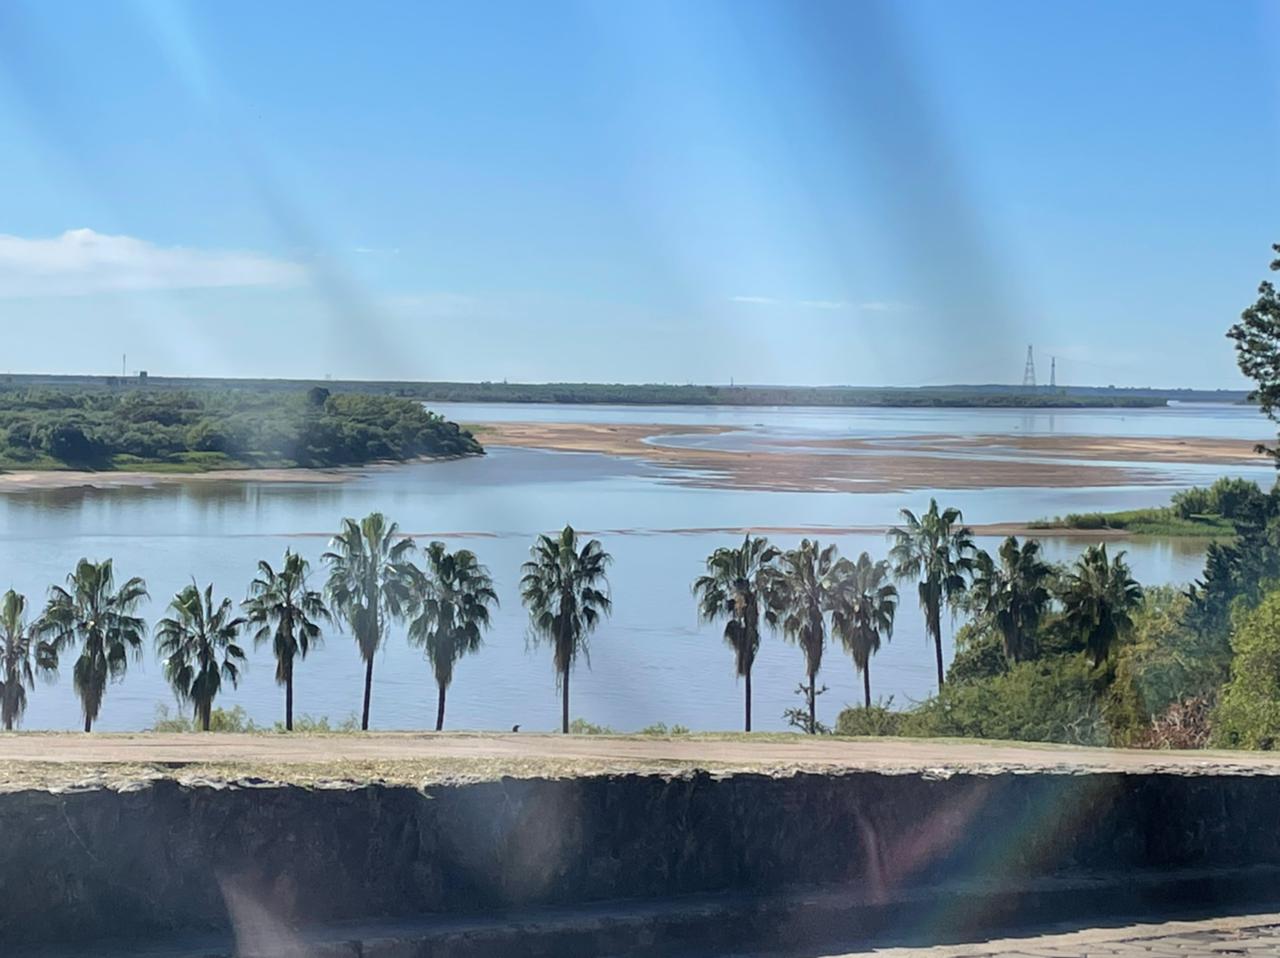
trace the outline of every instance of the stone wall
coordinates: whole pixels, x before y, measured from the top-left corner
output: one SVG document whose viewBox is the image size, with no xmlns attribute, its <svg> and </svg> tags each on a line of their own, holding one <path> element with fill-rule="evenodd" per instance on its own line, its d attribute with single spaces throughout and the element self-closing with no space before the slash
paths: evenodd
<svg viewBox="0 0 1280 958">
<path fill-rule="evenodd" d="M 152 784 L 131 790 L 25 791 L 0 794 L 0 941 L 21 942 L 218 929 L 228 926 L 228 900 L 247 901 L 286 922 L 319 922 L 444 912 L 470 913 L 507 906 L 664 896 L 721 890 L 766 891 L 814 883 L 843 883 L 870 904 L 927 883 L 975 878 L 1015 887 L 1031 878 L 1141 869 L 1233 868 L 1280 864 L 1280 776 L 1085 774 L 930 775 L 861 773 L 825 775 L 625 776 L 408 787 L 301 788 L 284 786 Z"/>
</svg>

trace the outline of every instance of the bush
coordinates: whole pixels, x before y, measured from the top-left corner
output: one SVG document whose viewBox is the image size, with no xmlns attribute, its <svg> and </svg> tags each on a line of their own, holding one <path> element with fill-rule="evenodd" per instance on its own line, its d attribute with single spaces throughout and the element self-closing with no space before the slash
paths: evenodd
<svg viewBox="0 0 1280 958">
<path fill-rule="evenodd" d="M 1221 477 L 1206 489 L 1197 487 L 1177 493 L 1172 498 L 1172 509 L 1180 518 L 1193 518 L 1206 515 L 1216 515 L 1228 519 L 1236 519 L 1259 514 L 1265 510 L 1267 496 L 1255 482 L 1241 478 Z"/>
<path fill-rule="evenodd" d="M 356 715 L 351 713 L 335 725 L 331 725 L 330 719 L 326 716 L 315 717 L 307 714 L 294 717 L 294 733 L 348 733 L 360 731 L 360 724 Z M 282 733 L 286 731 L 283 721 L 276 721 L 271 729 L 275 732 Z"/>
<path fill-rule="evenodd" d="M 570 724 L 569 730 L 571 734 L 584 735 L 611 735 L 616 733 L 612 728 L 605 726 L 594 724 L 583 718 L 578 718 L 573 720 Z"/>
<path fill-rule="evenodd" d="M 896 736 L 901 734 L 904 713 L 892 710 L 892 696 L 888 701 L 875 703 L 869 708 L 861 706 L 848 706 L 839 713 L 834 734 L 842 736 Z"/>
<path fill-rule="evenodd" d="M 690 728 L 679 724 L 674 725 L 669 728 L 664 722 L 658 722 L 645 727 L 638 731 L 640 735 L 662 736 L 680 736 L 690 734 Z"/>
<path fill-rule="evenodd" d="M 260 730 L 241 706 L 236 706 L 231 709 L 215 708 L 211 711 L 210 732 L 254 732 Z M 160 703 L 156 708 L 154 721 L 150 730 L 156 732 L 191 732 L 200 730 L 193 719 L 182 714 L 172 714 L 166 705 Z"/>
<path fill-rule="evenodd" d="M 1280 591 L 1269 592 L 1255 610 L 1239 616 L 1230 642 L 1234 653 L 1228 680 L 1212 719 L 1214 744 L 1234 748 L 1272 749 L 1280 745 Z"/>
<path fill-rule="evenodd" d="M 961 626 L 955 637 L 956 653 L 946 675 L 947 684 L 960 683 L 1002 675 L 1009 670 L 1009 662 L 1004 653 L 1002 639 L 997 629 L 971 622 Z"/>
<path fill-rule="evenodd" d="M 1011 666 L 1006 674 L 943 687 L 941 693 L 902 717 L 901 734 L 914 736 L 987 738 L 1092 745 L 1108 745 L 1109 733 L 1098 696 L 1098 679 L 1082 654 L 1051 656 Z"/>
<path fill-rule="evenodd" d="M 1113 732 L 1113 744 L 1140 744 L 1149 737 L 1153 723 L 1176 705 L 1191 699 L 1211 699 L 1227 677 L 1230 665 L 1230 649 L 1216 634 L 1193 630 L 1188 621 L 1191 602 L 1188 596 L 1170 587 L 1153 587 L 1146 590 L 1142 607 L 1134 616 L 1132 633 L 1116 651 L 1113 680 L 1108 695 L 1106 710 Z"/>
</svg>

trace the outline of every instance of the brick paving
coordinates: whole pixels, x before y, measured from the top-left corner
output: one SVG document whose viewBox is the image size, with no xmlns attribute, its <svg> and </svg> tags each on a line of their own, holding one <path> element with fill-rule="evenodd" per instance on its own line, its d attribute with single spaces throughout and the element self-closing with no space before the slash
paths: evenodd
<svg viewBox="0 0 1280 958">
<path fill-rule="evenodd" d="M 917 948 L 901 947 L 827 956 L 831 958 L 1095 958 L 1227 958 L 1231 956 L 1280 956 L 1280 913 L 1191 921 L 1174 921 L 1158 924 L 1141 924 L 1046 934 L 1021 938 L 1007 938 L 978 943 Z"/>
</svg>

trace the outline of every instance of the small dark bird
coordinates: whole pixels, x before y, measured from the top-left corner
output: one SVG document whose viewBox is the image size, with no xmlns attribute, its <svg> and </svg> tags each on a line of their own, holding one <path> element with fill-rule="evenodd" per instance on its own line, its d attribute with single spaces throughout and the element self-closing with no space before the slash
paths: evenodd
<svg viewBox="0 0 1280 958">
<path fill-rule="evenodd" d="M 518 733 L 520 729 L 520 725 L 518 724 L 514 724 L 511 730 L 514 733 Z"/>
</svg>

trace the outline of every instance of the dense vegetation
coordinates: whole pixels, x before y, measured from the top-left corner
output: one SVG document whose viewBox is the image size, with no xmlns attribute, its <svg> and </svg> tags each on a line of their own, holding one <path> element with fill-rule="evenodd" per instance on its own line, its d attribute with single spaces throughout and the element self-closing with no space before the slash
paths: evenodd
<svg viewBox="0 0 1280 958">
<path fill-rule="evenodd" d="M 483 452 L 472 435 L 406 398 L 352 394 L 331 395 L 324 388 L 316 387 L 304 392 L 105 390 L 88 391 L 44 390 L 0 391 L 0 467 L 126 469 L 193 471 L 241 466 L 333 466 L 430 456 L 452 456 Z"/>
<path fill-rule="evenodd" d="M 1207 538 L 1233 537 L 1237 522 L 1260 521 L 1268 509 L 1267 495 L 1253 482 L 1239 478 L 1221 477 L 1208 488 L 1198 487 L 1175 493 L 1169 506 L 1120 511 L 1075 514 L 1029 523 L 1033 529 L 1069 528 L 1083 530 L 1121 530 L 1135 535 L 1180 536 Z"/>
</svg>

